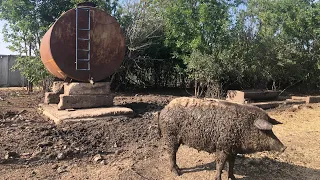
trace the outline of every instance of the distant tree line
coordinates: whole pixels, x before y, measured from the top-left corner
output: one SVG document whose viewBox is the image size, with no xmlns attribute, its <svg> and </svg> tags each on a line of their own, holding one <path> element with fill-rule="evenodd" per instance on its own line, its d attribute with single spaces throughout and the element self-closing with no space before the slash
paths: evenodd
<svg viewBox="0 0 320 180">
<path fill-rule="evenodd" d="M 195 96 L 221 97 L 229 89 L 271 89 L 275 90 L 302 87 L 306 90 L 317 90 L 320 85 L 320 2 L 315 0 L 174 0 L 131 0 L 124 1 L 112 0 L 96 0 L 95 3 L 101 8 L 116 17 L 120 24 L 126 37 L 127 52 L 122 66 L 110 78 L 115 90 L 130 90 L 134 88 L 147 88 L 170 87 L 193 88 Z M 48 0 L 41 1 L 25 0 L 0 0 L 0 18 L 7 21 L 7 25 L 3 30 L 5 40 L 11 44 L 9 48 L 27 56 L 18 61 L 16 68 L 20 69 L 29 80 L 39 84 L 44 78 L 48 76 L 39 58 L 39 44 L 41 38 L 47 30 L 63 12 L 76 6 L 81 0 L 62 1 Z"/>
</svg>

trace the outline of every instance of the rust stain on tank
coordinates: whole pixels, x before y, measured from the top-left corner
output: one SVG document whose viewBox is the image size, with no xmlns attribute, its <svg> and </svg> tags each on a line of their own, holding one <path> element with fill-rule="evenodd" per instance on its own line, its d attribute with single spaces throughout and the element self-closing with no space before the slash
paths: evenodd
<svg viewBox="0 0 320 180">
<path fill-rule="evenodd" d="M 90 22 L 91 20 L 90 29 L 91 27 L 90 36 L 90 71 L 77 71 L 75 66 L 76 52 L 76 10 L 72 9 L 63 14 L 52 26 L 43 37 L 40 49 L 40 53 L 42 61 L 50 73 L 59 78 L 64 80 L 68 77 L 79 81 L 86 82 L 92 77 L 94 81 L 99 81 L 106 78 L 116 71 L 122 63 L 125 53 L 125 42 L 124 37 L 121 31 L 120 26 L 116 19 L 105 12 L 99 9 L 90 6 Z M 79 27 L 84 27 L 88 25 L 84 17 L 86 15 L 79 15 Z M 86 43 L 78 41 L 78 46 L 81 48 L 86 48 Z M 85 36 L 82 31 L 78 36 Z"/>
</svg>

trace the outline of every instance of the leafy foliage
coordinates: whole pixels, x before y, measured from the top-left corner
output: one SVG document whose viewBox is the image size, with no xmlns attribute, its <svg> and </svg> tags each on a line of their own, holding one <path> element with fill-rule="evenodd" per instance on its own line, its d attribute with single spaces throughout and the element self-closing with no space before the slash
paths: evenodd
<svg viewBox="0 0 320 180">
<path fill-rule="evenodd" d="M 48 28 L 61 13 L 70 7 L 70 3 L 63 1 L 54 4 L 50 1 L 32 1 L 22 0 L 18 1 L 10 0 L 5 0 L 1 2 L 0 9 L 0 18 L 6 20 L 7 24 L 3 28 L 2 32 L 4 36 L 4 41 L 10 43 L 9 49 L 20 54 L 20 56 L 17 60 L 13 68 L 21 71 L 22 75 L 24 75 L 29 82 L 36 84 L 40 84 L 43 80 L 49 76 L 42 63 L 39 56 L 40 40 Z M 51 14 L 47 15 L 49 11 Z"/>
<path fill-rule="evenodd" d="M 169 1 L 164 8 L 164 17 L 166 29 L 165 28 L 166 36 L 166 41 L 169 46 L 173 46 L 179 55 L 190 54 L 194 50 L 199 50 L 202 52 L 210 53 L 214 50 L 219 49 L 225 39 L 225 35 L 228 24 L 228 8 L 227 4 L 222 1 L 210 0 L 178 0 L 176 1 Z"/>
<path fill-rule="evenodd" d="M 15 70 L 19 70 L 23 76 L 28 78 L 29 81 L 34 83 L 35 84 L 39 85 L 44 82 L 43 81 L 45 77 L 50 77 L 49 73 L 43 69 L 45 69 L 45 68 L 43 64 L 38 62 L 42 62 L 41 61 L 39 58 L 39 56 L 27 56 L 25 57 L 18 57 L 16 60 L 16 64 L 12 67 L 14 71 Z"/>
<path fill-rule="evenodd" d="M 272 89 L 284 89 L 300 84 L 305 87 L 315 89 L 320 86 L 320 47 L 319 43 L 320 31 L 320 2 L 313 0 L 279 0 L 275 1 L 265 0 L 177 0 L 173 1 L 165 0 L 129 0 L 124 2 L 116 0 L 92 0 L 99 7 L 116 17 L 120 23 L 126 38 L 127 52 L 121 68 L 111 78 L 114 85 L 125 89 L 138 87 L 180 87 L 195 88 L 195 96 L 205 95 L 212 97 L 221 97 L 227 89 L 247 89 L 251 88 Z M 42 78 L 33 77 L 38 73 L 37 77 L 47 76 L 39 60 L 38 51 L 41 37 L 55 20 L 65 11 L 74 7 L 83 0 L 60 1 L 46 0 L 37 1 L 25 0 L 2 0 L 0 4 L 0 19 L 7 20 L 7 25 L 3 31 L 6 41 L 10 43 L 10 49 L 23 55 L 16 66 L 20 71 L 25 71 L 24 75 L 32 82 L 37 82 Z M 32 69 L 38 71 L 32 73 Z"/>
</svg>

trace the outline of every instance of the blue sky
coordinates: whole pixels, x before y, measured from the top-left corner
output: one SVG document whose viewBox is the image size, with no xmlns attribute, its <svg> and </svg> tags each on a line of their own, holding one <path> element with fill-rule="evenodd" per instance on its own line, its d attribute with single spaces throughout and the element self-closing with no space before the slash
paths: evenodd
<svg viewBox="0 0 320 180">
<path fill-rule="evenodd" d="M 13 54 L 17 54 L 10 51 L 10 50 L 6 48 L 8 45 L 8 44 L 3 41 L 3 36 L 1 32 L 2 32 L 2 28 L 3 28 L 5 22 L 1 20 L 0 21 L 0 54 L 8 55 Z"/>
</svg>

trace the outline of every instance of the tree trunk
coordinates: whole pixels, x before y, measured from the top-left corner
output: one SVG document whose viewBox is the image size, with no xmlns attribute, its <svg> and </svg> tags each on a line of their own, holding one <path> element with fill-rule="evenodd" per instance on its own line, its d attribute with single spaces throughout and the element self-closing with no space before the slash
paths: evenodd
<svg viewBox="0 0 320 180">
<path fill-rule="evenodd" d="M 153 69 L 154 67 L 154 88 L 158 88 L 159 84 L 159 74 L 160 76 L 159 69 L 159 65 L 155 60 L 153 65 L 154 65 Z"/>
<path fill-rule="evenodd" d="M 45 78 L 42 82 L 42 91 L 43 93 L 46 92 L 47 88 L 47 83 Z"/>
<path fill-rule="evenodd" d="M 199 93 L 199 87 L 197 86 L 199 86 L 197 81 L 198 80 L 194 79 L 195 83 L 194 81 L 194 96 L 197 97 L 198 97 Z"/>
<path fill-rule="evenodd" d="M 29 81 L 28 80 L 27 87 L 27 91 L 28 93 L 33 92 L 33 83 Z"/>
</svg>

